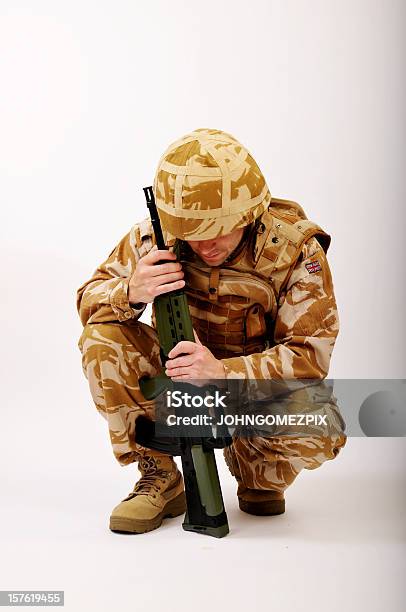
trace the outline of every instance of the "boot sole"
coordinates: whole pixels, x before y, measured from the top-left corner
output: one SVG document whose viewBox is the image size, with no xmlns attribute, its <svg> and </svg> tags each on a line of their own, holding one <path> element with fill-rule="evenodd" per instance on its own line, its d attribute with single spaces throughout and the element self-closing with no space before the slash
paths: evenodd
<svg viewBox="0 0 406 612">
<path fill-rule="evenodd" d="M 269 516 L 283 514 L 285 511 L 285 500 L 273 500 L 258 502 L 246 501 L 239 498 L 239 506 L 242 511 L 252 515 L 261 516 Z"/>
<path fill-rule="evenodd" d="M 139 519 L 135 519 L 124 517 L 110 517 L 110 524 L 109 526 L 111 531 L 125 533 L 143 533 L 151 531 L 157 528 L 161 525 L 164 518 L 173 518 L 186 512 L 186 497 L 184 491 L 172 500 L 168 502 L 162 512 L 152 519 L 145 520 Z"/>
</svg>

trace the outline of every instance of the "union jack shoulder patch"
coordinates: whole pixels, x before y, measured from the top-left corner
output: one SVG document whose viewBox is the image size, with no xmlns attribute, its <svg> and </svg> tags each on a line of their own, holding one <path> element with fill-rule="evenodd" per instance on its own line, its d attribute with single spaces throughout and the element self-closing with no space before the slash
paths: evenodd
<svg viewBox="0 0 406 612">
<path fill-rule="evenodd" d="M 309 273 L 315 273 L 321 271 L 321 266 L 318 260 L 316 260 L 305 264 L 305 266 Z"/>
</svg>

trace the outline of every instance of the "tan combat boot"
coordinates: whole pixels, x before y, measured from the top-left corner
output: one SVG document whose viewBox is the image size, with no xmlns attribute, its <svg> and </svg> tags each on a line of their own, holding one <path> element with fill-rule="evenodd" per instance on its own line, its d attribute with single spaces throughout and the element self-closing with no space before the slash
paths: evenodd
<svg viewBox="0 0 406 612">
<path fill-rule="evenodd" d="M 237 494 L 239 502 L 239 506 L 241 510 L 247 513 L 255 515 L 264 516 L 277 515 L 285 512 L 285 504 L 284 493 L 279 492 L 271 489 L 267 490 L 261 489 L 250 489 L 243 484 L 241 471 L 237 460 L 234 453 L 228 448 L 226 448 L 224 454 L 225 461 L 232 475 L 236 478 L 238 485 Z"/>
<path fill-rule="evenodd" d="M 285 512 L 285 504 L 284 493 L 273 490 L 269 490 L 249 489 L 239 482 L 237 493 L 239 502 L 239 506 L 241 510 L 247 513 L 260 516 L 278 515 Z"/>
<path fill-rule="evenodd" d="M 142 475 L 131 493 L 118 505 L 113 509 L 110 519 L 110 529 L 114 531 L 136 533 L 144 533 L 157 528 L 161 525 L 163 518 L 177 516 L 186 512 L 186 505 L 182 474 L 181 474 L 171 456 L 163 455 L 158 457 L 145 456 L 139 460 L 138 466 Z"/>
</svg>

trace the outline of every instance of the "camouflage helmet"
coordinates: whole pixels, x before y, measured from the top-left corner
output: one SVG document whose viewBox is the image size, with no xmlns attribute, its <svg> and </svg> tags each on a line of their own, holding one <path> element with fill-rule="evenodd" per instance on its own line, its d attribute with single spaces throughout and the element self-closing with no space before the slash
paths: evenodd
<svg viewBox="0 0 406 612">
<path fill-rule="evenodd" d="M 265 211 L 271 200 L 271 195 L 265 180 L 255 161 L 249 153 L 233 136 L 219 130 L 209 129 L 197 129 L 171 144 L 159 161 L 154 183 L 155 197 L 163 229 L 167 240 L 178 238 L 182 240 L 202 240 L 211 239 L 228 234 L 251 223 Z"/>
</svg>

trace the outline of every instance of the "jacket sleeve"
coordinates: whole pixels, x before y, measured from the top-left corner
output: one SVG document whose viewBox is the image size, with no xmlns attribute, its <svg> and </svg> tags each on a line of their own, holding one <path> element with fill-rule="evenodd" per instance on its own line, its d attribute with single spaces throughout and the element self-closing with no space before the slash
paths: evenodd
<svg viewBox="0 0 406 612">
<path fill-rule="evenodd" d="M 121 322 L 139 318 L 145 308 L 146 304 L 134 305 L 129 304 L 128 294 L 129 282 L 139 260 L 143 256 L 153 247 L 153 240 L 150 236 L 141 241 L 140 225 L 135 225 L 122 239 L 110 254 L 108 258 L 98 267 L 90 279 L 83 283 L 77 292 L 77 308 L 83 326 L 88 323 Z"/>
<path fill-rule="evenodd" d="M 222 360 L 227 378 L 259 380 L 264 379 L 322 379 L 327 375 L 332 352 L 339 329 L 339 322 L 331 275 L 325 254 L 317 240 L 312 237 L 304 246 L 298 261 L 290 276 L 285 289 L 281 292 L 278 302 L 278 309 L 274 325 L 274 346 L 261 353 Z"/>
</svg>

